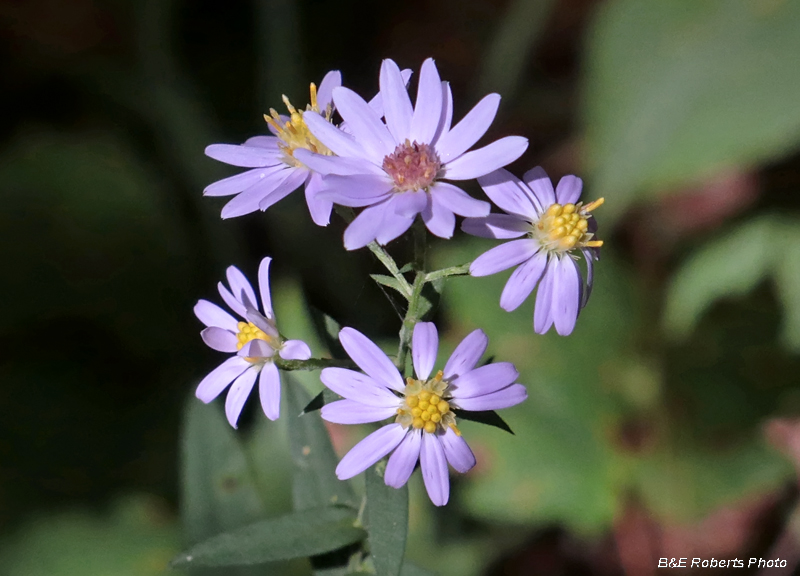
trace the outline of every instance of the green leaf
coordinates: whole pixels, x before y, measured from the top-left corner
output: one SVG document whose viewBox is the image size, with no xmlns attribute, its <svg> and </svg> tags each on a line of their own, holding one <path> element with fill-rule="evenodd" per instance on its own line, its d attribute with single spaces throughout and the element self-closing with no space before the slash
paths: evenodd
<svg viewBox="0 0 800 576">
<path fill-rule="evenodd" d="M 371 553 L 377 574 L 384 576 L 397 576 L 401 571 L 408 532 L 408 513 L 409 509 L 407 484 L 398 490 L 386 485 L 384 481 L 386 462 L 382 461 L 367 470 L 365 477 L 367 505 L 367 528 Z"/>
<path fill-rule="evenodd" d="M 588 41 L 587 78 L 584 93 L 587 156 L 593 185 L 592 197 L 604 196 L 609 200 L 604 208 L 606 218 L 619 217 L 639 193 L 656 192 L 731 166 L 749 165 L 784 155 L 797 145 L 800 129 L 800 108 L 794 104 L 800 89 L 800 69 L 789 55 L 800 54 L 800 3 L 781 1 L 680 0 L 668 2 L 642 2 L 638 0 L 616 0 L 601 5 Z"/>
<path fill-rule="evenodd" d="M 773 217 L 762 217 L 743 224 L 722 237 L 708 244 L 699 250 L 677 271 L 667 292 L 666 309 L 664 317 L 667 330 L 677 337 L 685 336 L 694 327 L 704 311 L 715 301 L 724 296 L 745 294 L 751 290 L 771 271 L 773 264 L 775 229 L 780 223 Z"/>
<path fill-rule="evenodd" d="M 217 404 L 206 405 L 192 396 L 186 409 L 182 436 L 182 516 L 187 541 L 192 544 L 224 531 L 235 529 L 263 517 L 264 509 L 247 463 L 246 457 L 236 437 L 235 431 L 231 428 Z"/>
<path fill-rule="evenodd" d="M 443 277 L 425 284 L 421 292 L 419 304 L 417 310 L 417 321 L 425 320 L 427 316 L 433 313 L 436 309 L 439 303 L 444 288 L 445 280 Z"/>
<path fill-rule="evenodd" d="M 339 395 L 327 388 L 326 388 L 312 399 L 303 409 L 302 414 L 307 414 L 314 411 L 319 410 L 326 404 L 342 399 Z"/>
<path fill-rule="evenodd" d="M 405 298 L 406 294 L 405 289 L 397 279 L 391 276 L 379 274 L 370 274 L 370 276 L 374 281 L 380 285 L 386 286 L 391 288 L 395 290 L 399 293 Z"/>
<path fill-rule="evenodd" d="M 331 551 L 364 539 L 366 535 L 363 530 L 354 526 L 355 514 L 350 508 L 336 507 L 326 507 L 296 512 L 272 519 L 261 521 L 239 529 L 220 534 L 193 547 L 173 560 L 172 567 L 209 566 L 243 566 L 311 556 Z"/>
<path fill-rule="evenodd" d="M 399 576 L 436 576 L 436 573 L 425 569 L 417 565 L 407 561 L 403 563 L 403 565 Z"/>
<path fill-rule="evenodd" d="M 514 433 L 508 424 L 493 410 L 487 411 L 468 411 L 458 409 L 454 411 L 457 417 L 466 420 L 480 423 L 496 427 L 513 435 Z"/>
<path fill-rule="evenodd" d="M 307 391 L 291 377 L 285 374 L 284 378 L 287 401 L 290 416 L 287 420 L 291 452 L 294 466 L 293 471 L 293 500 L 295 510 L 303 510 L 337 504 L 342 504 L 357 507 L 357 501 L 349 483 L 341 481 L 335 475 L 338 458 L 333 450 L 328 432 L 319 414 L 315 412 L 298 416 L 311 399 Z"/>
</svg>

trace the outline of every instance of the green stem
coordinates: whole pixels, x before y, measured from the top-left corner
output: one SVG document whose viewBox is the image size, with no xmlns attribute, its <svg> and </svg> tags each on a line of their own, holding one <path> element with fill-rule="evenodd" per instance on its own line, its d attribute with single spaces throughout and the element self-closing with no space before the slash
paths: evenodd
<svg viewBox="0 0 800 576">
<path fill-rule="evenodd" d="M 425 282 L 431 282 L 439 279 L 448 277 L 469 275 L 469 270 L 471 263 L 467 263 L 462 265 L 445 268 L 428 273 L 425 276 Z"/>
<path fill-rule="evenodd" d="M 306 370 L 306 371 L 323 369 L 329 367 L 356 368 L 355 364 L 349 360 L 332 359 L 322 358 L 311 358 L 307 360 L 288 360 L 277 357 L 274 361 L 277 367 L 284 371 Z"/>
<path fill-rule="evenodd" d="M 407 311 L 402 324 L 400 332 L 400 339 L 397 357 L 397 367 L 401 372 L 406 373 L 406 361 L 411 342 L 414 327 L 420 319 L 418 311 L 422 290 L 425 284 L 425 274 L 419 271 L 415 277 L 411 295 Z"/>
</svg>

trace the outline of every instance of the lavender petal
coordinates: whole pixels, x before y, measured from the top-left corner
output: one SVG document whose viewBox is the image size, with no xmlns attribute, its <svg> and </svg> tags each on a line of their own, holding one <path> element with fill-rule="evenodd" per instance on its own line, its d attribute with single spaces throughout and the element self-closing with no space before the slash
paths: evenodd
<svg viewBox="0 0 800 576">
<path fill-rule="evenodd" d="M 336 107 L 343 119 L 347 122 L 348 126 L 366 154 L 366 158 L 379 166 L 385 157 L 393 152 L 396 146 L 394 139 L 386 126 L 363 99 L 350 89 L 343 87 L 338 87 L 333 92 L 333 96 Z"/>
<path fill-rule="evenodd" d="M 293 157 L 314 172 L 323 175 L 335 175 L 344 176 L 368 174 L 385 177 L 385 172 L 378 166 L 362 158 L 353 158 L 334 156 L 328 156 L 314 153 L 308 150 L 298 148 L 294 152 Z"/>
<path fill-rule="evenodd" d="M 280 412 L 281 384 L 279 370 L 273 363 L 270 362 L 265 364 L 262 368 L 259 380 L 259 395 L 262 409 L 267 418 L 273 421 L 278 419 Z"/>
<path fill-rule="evenodd" d="M 538 220 L 540 214 L 545 209 L 529 188 L 515 176 L 505 169 L 499 169 L 495 171 L 480 177 L 478 181 L 486 194 L 496 205 L 509 214 L 516 215 L 530 222 Z"/>
<path fill-rule="evenodd" d="M 236 175 L 215 182 L 206 187 L 203 192 L 204 196 L 214 197 L 227 196 L 240 193 L 257 183 L 269 175 L 285 169 L 284 165 L 278 165 L 268 168 L 260 168 L 252 169 Z"/>
<path fill-rule="evenodd" d="M 411 123 L 409 140 L 421 143 L 428 143 L 432 142 L 442 116 L 442 88 L 439 74 L 433 59 L 428 57 L 423 63 L 420 73 L 417 96 Z"/>
<path fill-rule="evenodd" d="M 414 328 L 412 339 L 412 355 L 414 370 L 418 379 L 423 380 L 427 380 L 432 370 L 435 363 L 438 351 L 438 333 L 434 324 L 430 322 L 418 322 Z"/>
<path fill-rule="evenodd" d="M 238 419 L 245 403 L 249 396 L 259 372 L 258 368 L 251 366 L 234 381 L 226 397 L 225 408 L 226 417 L 233 428 L 237 428 Z"/>
<path fill-rule="evenodd" d="M 475 199 L 459 188 L 451 184 L 444 182 L 438 182 L 431 188 L 431 195 L 435 197 L 444 207 L 461 216 L 474 217 L 484 217 L 489 214 L 491 207 L 487 202 Z"/>
<path fill-rule="evenodd" d="M 395 213 L 406 218 L 413 218 L 418 214 L 425 210 L 429 200 L 427 192 L 422 191 L 408 191 L 394 194 L 392 201 Z"/>
<path fill-rule="evenodd" d="M 248 361 L 238 357 L 232 357 L 224 362 L 206 376 L 199 384 L 195 393 L 196 397 L 205 403 L 212 401 L 216 397 L 236 378 L 252 365 Z"/>
<path fill-rule="evenodd" d="M 269 173 L 247 189 L 236 196 L 224 206 L 221 213 L 221 218 L 226 219 L 241 216 L 253 212 L 257 210 L 262 200 L 280 186 L 296 169 L 283 166 L 280 170 Z"/>
<path fill-rule="evenodd" d="M 466 153 L 446 165 L 444 178 L 452 180 L 466 180 L 483 176 L 512 162 L 520 157 L 528 147 L 528 139 L 518 136 L 508 136 L 481 148 Z"/>
<path fill-rule="evenodd" d="M 549 329 L 553 322 L 552 312 L 553 296 L 553 288 L 555 273 L 555 262 L 550 261 L 547 266 L 541 280 L 537 291 L 533 321 L 534 327 L 534 331 L 540 334 L 546 333 Z"/>
<path fill-rule="evenodd" d="M 270 285 L 270 273 L 269 271 L 272 258 L 268 257 L 264 257 L 259 264 L 258 275 L 258 281 L 259 291 L 264 312 L 267 317 L 273 317 L 273 312 L 271 300 Z"/>
<path fill-rule="evenodd" d="M 451 380 L 452 389 L 451 393 L 453 398 L 459 401 L 462 399 L 485 395 L 510 385 L 518 378 L 519 374 L 514 365 L 509 362 L 498 362 L 479 367 L 464 373 L 456 379 Z"/>
<path fill-rule="evenodd" d="M 411 430 L 406 435 L 404 439 L 390 457 L 385 470 L 384 479 L 386 485 L 396 488 L 401 488 L 407 482 L 414 470 L 417 462 L 419 458 L 422 441 L 422 432 L 419 430 Z"/>
<path fill-rule="evenodd" d="M 460 436 L 455 433 L 452 429 L 448 428 L 443 435 L 438 437 L 444 449 L 447 460 L 454 469 L 461 473 L 465 473 L 472 469 L 476 463 L 476 459 L 466 441 Z"/>
<path fill-rule="evenodd" d="M 541 278 L 547 263 L 547 255 L 542 252 L 538 252 L 514 271 L 504 287 L 500 300 L 500 307 L 507 311 L 511 312 L 520 306 L 531 293 Z"/>
<path fill-rule="evenodd" d="M 254 146 L 222 144 L 214 144 L 206 147 L 205 154 L 214 159 L 234 166 L 250 168 L 273 166 L 282 162 L 280 154 L 275 150 Z"/>
<path fill-rule="evenodd" d="M 524 401 L 527 397 L 527 392 L 525 386 L 518 384 L 513 385 L 485 395 L 462 399 L 457 399 L 457 406 L 462 409 L 472 411 L 479 411 L 496 410 L 510 407 L 518 404 Z"/>
<path fill-rule="evenodd" d="M 237 353 L 239 357 L 247 359 L 248 358 L 255 358 L 259 359 L 270 358 L 274 355 L 275 351 L 268 343 L 260 339 L 253 339 L 242 346 Z"/>
<path fill-rule="evenodd" d="M 464 338 L 455 349 L 448 360 L 443 371 L 443 375 L 446 380 L 451 380 L 465 374 L 473 369 L 487 349 L 488 345 L 488 338 L 484 332 L 480 329 L 476 329 Z"/>
<path fill-rule="evenodd" d="M 384 211 L 383 220 L 378 231 L 375 239 L 380 245 L 384 245 L 399 237 L 409 229 L 413 223 L 414 218 L 407 218 L 397 214 L 389 206 Z"/>
<path fill-rule="evenodd" d="M 580 178 L 573 175 L 568 175 L 561 178 L 556 188 L 555 193 L 558 203 L 563 205 L 571 203 L 577 203 L 581 195 L 583 181 Z"/>
<path fill-rule="evenodd" d="M 279 352 L 280 357 L 287 360 L 308 360 L 312 354 L 308 345 L 300 340 L 294 339 L 285 341 Z"/>
<path fill-rule="evenodd" d="M 404 390 L 405 386 L 402 378 L 398 370 L 384 352 L 367 337 L 353 328 L 345 327 L 339 332 L 339 340 L 351 359 L 367 374 L 379 383 L 400 392 Z"/>
<path fill-rule="evenodd" d="M 235 312 L 245 319 L 247 313 L 246 308 L 239 300 L 235 298 L 222 282 L 218 282 L 218 290 L 225 303 Z M 238 327 L 234 331 L 238 331 Z"/>
<path fill-rule="evenodd" d="M 453 234 L 455 226 L 455 216 L 452 211 L 442 204 L 435 195 L 431 195 L 431 200 L 422 213 L 422 217 L 429 231 L 436 236 L 443 238 L 451 238 Z"/>
<path fill-rule="evenodd" d="M 442 136 L 450 131 L 453 112 L 453 97 L 449 82 L 444 82 L 443 80 L 442 85 L 443 94 L 442 99 L 442 113 L 441 118 L 432 142 L 435 146 L 438 141 Z"/>
<path fill-rule="evenodd" d="M 517 265 L 529 259 L 536 253 L 539 248 L 538 243 L 534 240 L 525 237 L 524 239 L 514 240 L 504 243 L 489 250 L 474 260 L 470 266 L 470 274 L 473 276 L 485 276 L 493 274 Z"/>
<path fill-rule="evenodd" d="M 322 80 L 317 91 L 317 101 L 320 111 L 325 111 L 328 105 L 333 105 L 332 94 L 333 89 L 342 85 L 342 79 L 341 72 L 337 70 L 332 70 L 325 75 Z"/>
<path fill-rule="evenodd" d="M 387 59 L 382 62 L 380 73 L 380 94 L 382 105 L 382 113 L 385 117 L 388 128 L 396 142 L 402 142 L 409 137 L 413 108 L 400 69 L 394 61 Z"/>
<path fill-rule="evenodd" d="M 555 193 L 550 179 L 547 175 L 543 168 L 538 166 L 526 172 L 523 176 L 523 180 L 537 197 L 544 210 L 556 202 Z"/>
<path fill-rule="evenodd" d="M 201 298 L 194 307 L 194 312 L 196 316 L 202 323 L 208 327 L 219 327 L 234 332 L 238 331 L 237 325 L 238 323 L 236 319 L 217 305 Z"/>
<path fill-rule="evenodd" d="M 254 308 L 258 308 L 258 302 L 254 291 L 250 283 L 242 272 L 236 266 L 229 266 L 226 271 L 226 276 L 232 293 L 236 299 L 247 307 L 249 304 Z"/>
<path fill-rule="evenodd" d="M 581 294 L 581 279 L 577 264 L 568 256 L 560 259 L 555 268 L 555 273 L 552 304 L 551 312 L 557 333 L 563 336 L 567 336 L 574 330 L 580 306 Z"/>
<path fill-rule="evenodd" d="M 361 212 L 346 229 L 344 233 L 344 245 L 347 250 L 355 250 L 364 247 L 376 238 L 380 230 L 384 217 L 387 202 L 385 201 L 369 207 Z"/>
<path fill-rule="evenodd" d="M 397 408 L 399 401 L 398 397 L 367 375 L 352 370 L 332 367 L 323 369 L 320 375 L 321 382 L 331 390 L 343 397 L 366 405 L 380 407 L 392 407 Z"/>
<path fill-rule="evenodd" d="M 355 139 L 351 136 L 333 125 L 318 114 L 312 111 L 307 111 L 303 113 L 303 119 L 307 126 L 315 137 L 338 156 L 352 158 L 365 158 L 365 152 Z"/>
<path fill-rule="evenodd" d="M 407 431 L 399 424 L 393 423 L 382 427 L 365 438 L 350 450 L 342 459 L 336 469 L 336 475 L 342 481 L 353 477 L 367 469 L 394 449 L 405 437 Z"/>
<path fill-rule="evenodd" d="M 446 504 L 449 498 L 449 479 L 446 456 L 442 445 L 438 437 L 433 434 L 423 433 L 422 438 L 422 444 L 420 458 L 423 480 L 430 499 L 437 506 L 442 506 Z"/>
<path fill-rule="evenodd" d="M 359 424 L 377 422 L 381 421 L 396 415 L 397 411 L 397 405 L 386 407 L 382 407 L 367 405 L 361 403 L 353 400 L 345 399 L 332 402 L 322 407 L 321 411 L 321 415 L 323 419 L 329 422 L 340 424 Z"/>
<path fill-rule="evenodd" d="M 229 353 L 233 353 L 237 352 L 237 344 L 238 340 L 235 334 L 228 330 L 218 327 L 212 326 L 205 329 L 201 332 L 201 336 L 204 342 L 211 348 L 218 351 Z"/>
<path fill-rule="evenodd" d="M 485 238 L 500 239 L 509 239 L 518 238 L 530 231 L 531 227 L 530 223 L 515 216 L 504 214 L 491 214 L 482 218 L 466 218 L 462 223 L 461 229 L 468 234 Z"/>
<path fill-rule="evenodd" d="M 352 207 L 359 207 L 370 206 L 388 198 L 393 185 L 385 176 L 365 175 L 342 176 L 330 175 L 323 178 L 324 188 L 317 194 L 320 198 L 331 200 L 337 204 Z"/>
<path fill-rule="evenodd" d="M 446 163 L 457 159 L 476 143 L 486 132 L 495 118 L 501 97 L 497 94 L 489 94 L 476 104 L 464 118 L 450 130 L 443 133 L 436 144 L 436 149 L 442 162 Z"/>
<path fill-rule="evenodd" d="M 314 223 L 320 226 L 328 226 L 333 206 L 332 200 L 320 198 L 318 194 L 322 187 L 322 176 L 313 171 L 305 186 L 305 197 L 309 212 Z"/>
<path fill-rule="evenodd" d="M 594 258 L 591 249 L 583 249 L 582 251 L 586 263 L 587 269 L 586 287 L 582 294 L 581 307 L 582 309 L 587 303 L 592 291 L 594 278 Z"/>
<path fill-rule="evenodd" d="M 295 168 L 290 173 L 278 186 L 263 198 L 260 201 L 258 206 L 260 210 L 264 211 L 274 204 L 283 199 L 302 185 L 307 179 L 309 175 L 308 171 L 301 168 Z"/>
<path fill-rule="evenodd" d="M 251 146 L 275 151 L 279 151 L 279 145 L 280 139 L 274 136 L 270 136 L 258 135 L 247 139 L 244 143 L 245 146 Z"/>
</svg>

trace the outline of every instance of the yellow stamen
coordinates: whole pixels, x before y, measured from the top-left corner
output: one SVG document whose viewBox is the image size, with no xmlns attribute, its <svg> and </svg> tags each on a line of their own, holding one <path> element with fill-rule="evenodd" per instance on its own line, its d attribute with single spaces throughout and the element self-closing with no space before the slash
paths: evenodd
<svg viewBox="0 0 800 576">
<path fill-rule="evenodd" d="M 564 205 L 557 203 L 550 205 L 538 221 L 534 223 L 529 235 L 540 242 L 545 251 L 560 255 L 578 248 L 593 247 L 600 247 L 603 242 L 593 239 L 594 234 L 588 231 L 589 225 L 588 220 L 593 217 L 590 212 L 604 203 L 605 199 L 601 198 L 586 205 L 569 203 Z"/>
<path fill-rule="evenodd" d="M 443 380 L 443 372 L 439 371 L 434 377 L 426 381 L 415 380 L 407 377 L 407 384 L 404 393 L 404 402 L 397 411 L 396 422 L 400 423 L 404 428 L 410 427 L 430 433 L 434 433 L 438 430 L 444 430 L 449 427 L 460 434 L 455 424 L 455 414 L 451 411 L 449 402 L 444 398 L 449 384 Z"/>
<path fill-rule="evenodd" d="M 604 202 L 604 198 L 600 198 L 588 204 L 583 207 L 583 210 L 587 212 L 591 212 L 592 211 L 603 204 Z"/>
</svg>

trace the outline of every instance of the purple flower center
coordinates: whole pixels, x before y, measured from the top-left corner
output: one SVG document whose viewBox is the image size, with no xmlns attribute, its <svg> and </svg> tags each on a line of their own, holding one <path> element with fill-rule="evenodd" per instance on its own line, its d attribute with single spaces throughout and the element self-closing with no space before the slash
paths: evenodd
<svg viewBox="0 0 800 576">
<path fill-rule="evenodd" d="M 443 372 L 439 371 L 434 378 L 424 382 L 410 378 L 407 379 L 407 385 L 404 391 L 404 399 L 397 411 L 396 422 L 401 424 L 405 428 L 410 426 L 415 429 L 422 429 L 430 434 L 434 433 L 439 429 L 451 428 L 457 435 L 462 435 L 456 426 L 455 415 L 452 411 L 449 403 L 445 398 L 449 384 L 443 380 Z"/>
<path fill-rule="evenodd" d="M 425 190 L 429 188 L 437 176 L 441 167 L 441 163 L 434 149 L 427 144 L 411 143 L 408 139 L 403 143 L 397 146 L 393 153 L 384 158 L 382 166 L 385 172 L 391 176 L 395 185 L 395 190 L 399 192 Z"/>
</svg>

